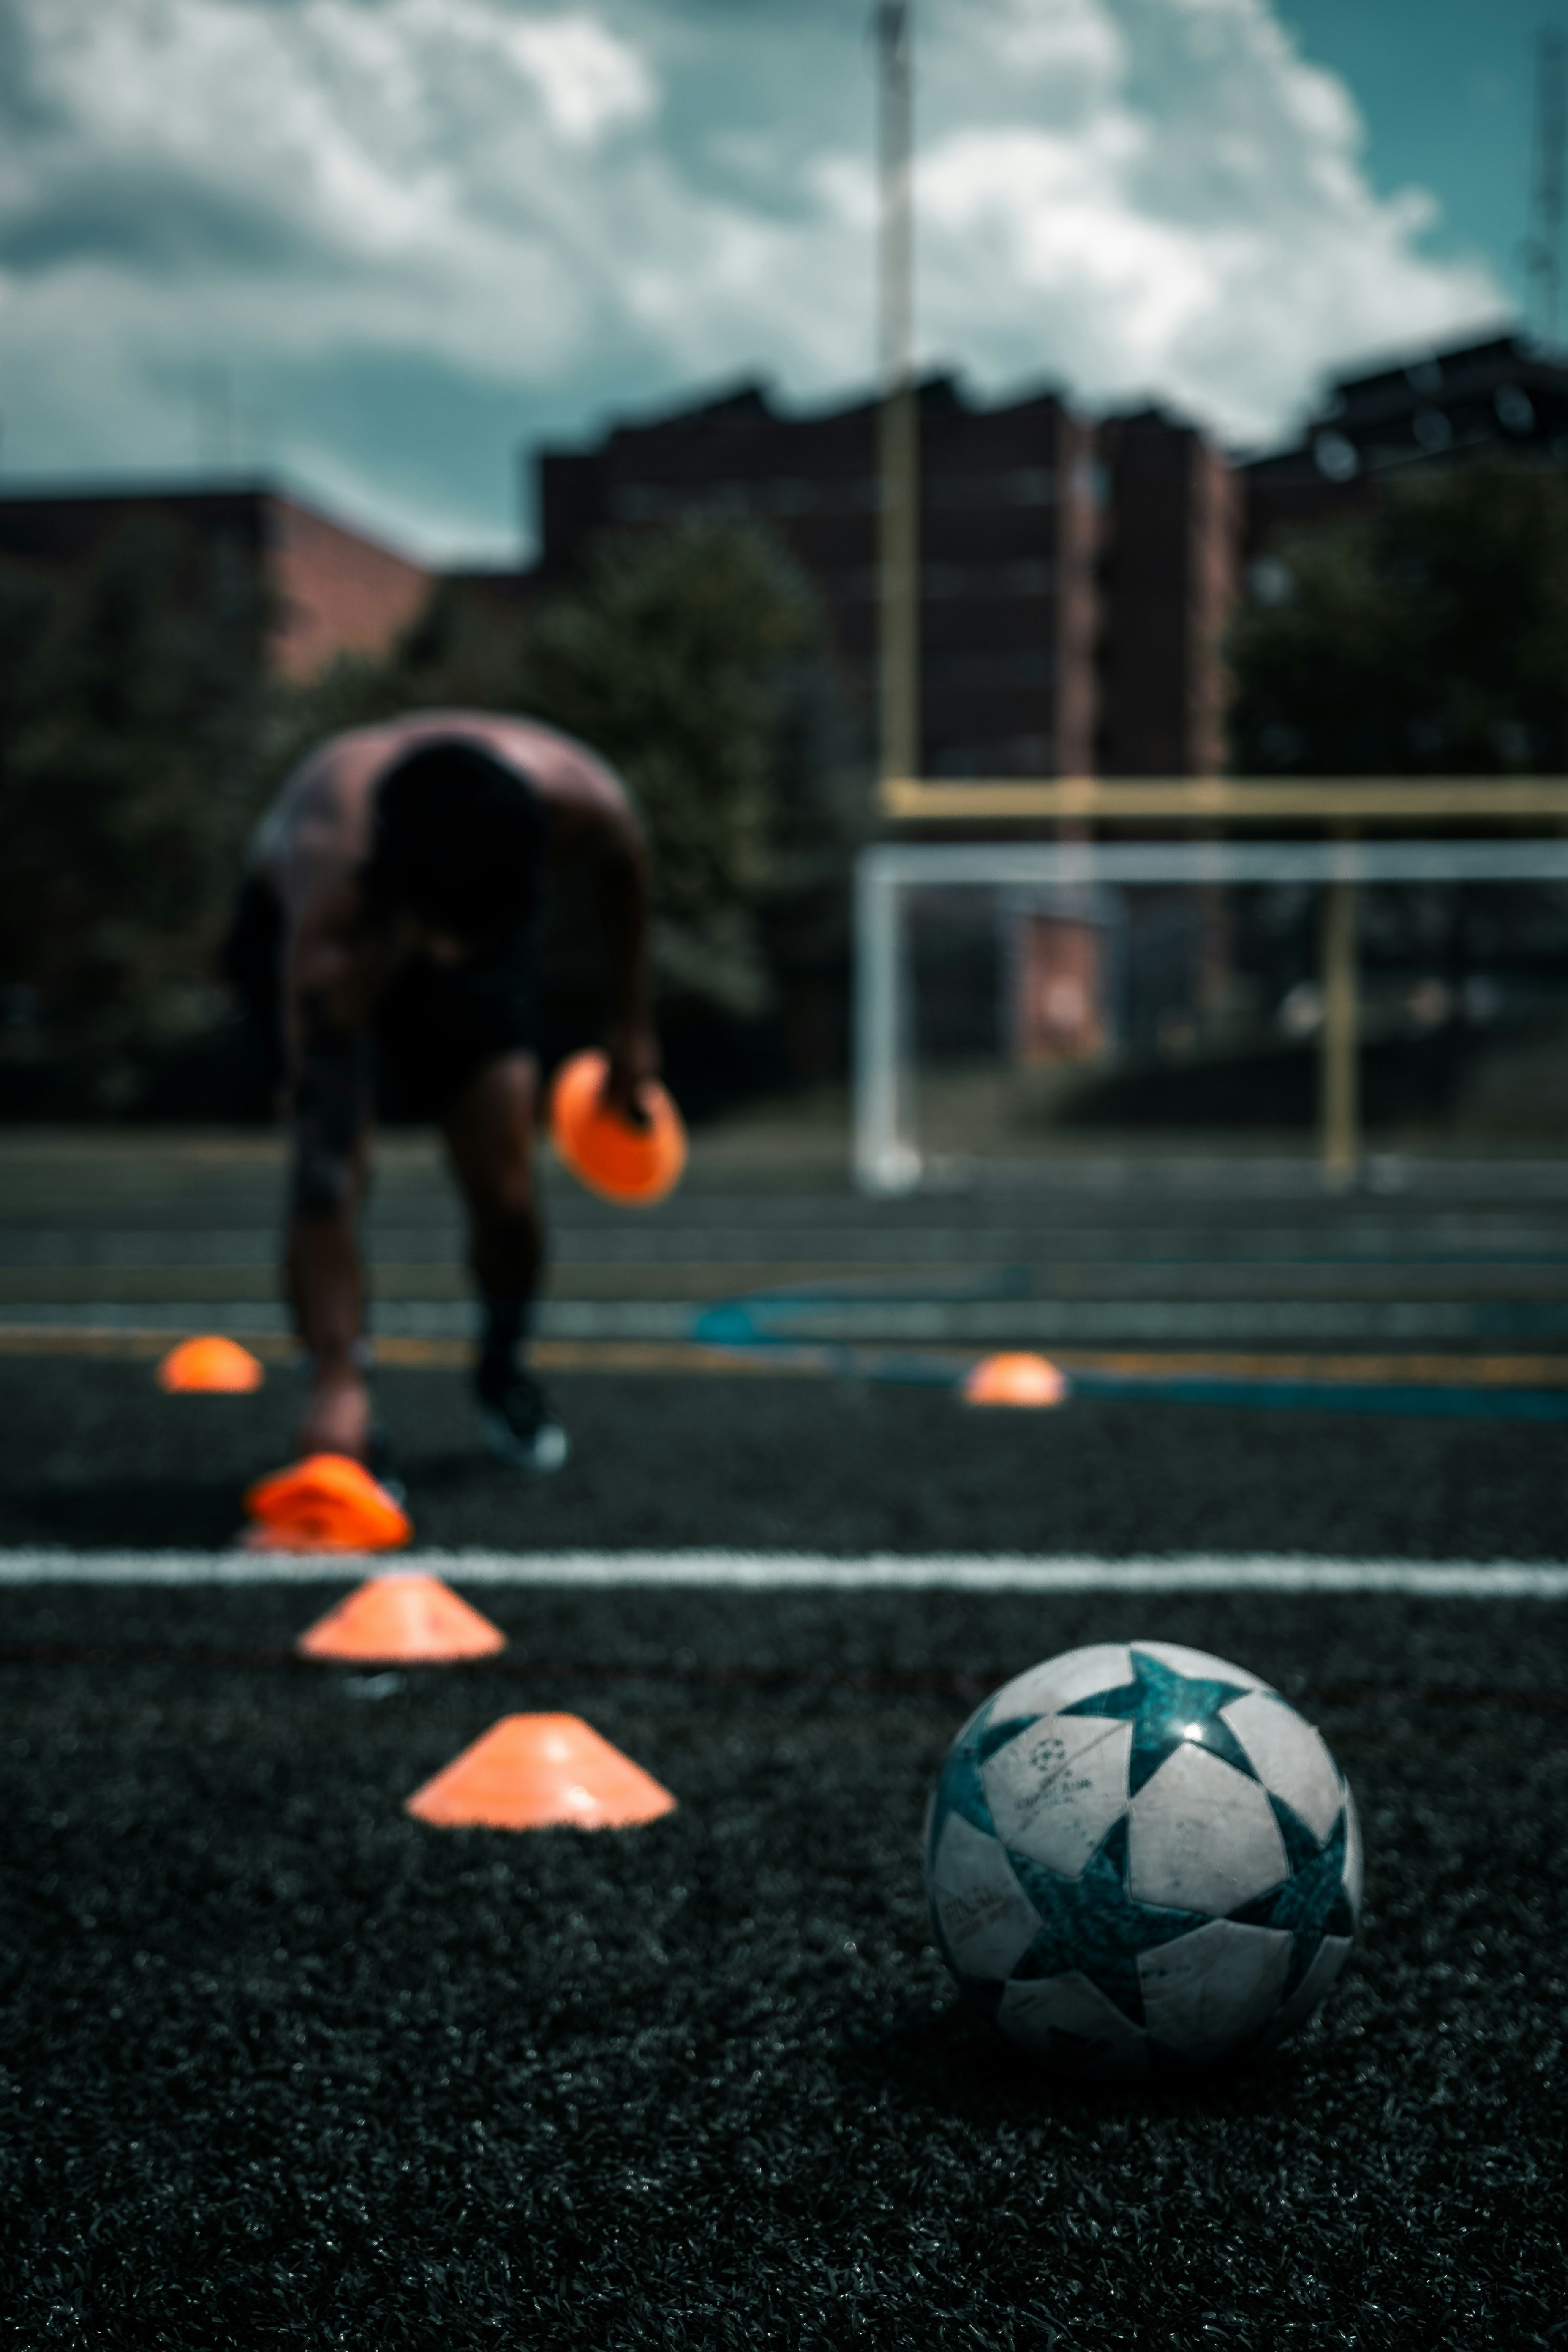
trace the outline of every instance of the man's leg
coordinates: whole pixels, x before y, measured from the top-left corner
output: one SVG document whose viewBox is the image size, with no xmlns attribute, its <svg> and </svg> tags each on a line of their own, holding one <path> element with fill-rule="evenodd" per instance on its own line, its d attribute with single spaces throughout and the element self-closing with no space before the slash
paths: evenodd
<svg viewBox="0 0 1568 2352">
<path fill-rule="evenodd" d="M 327 1215 L 292 1217 L 286 1244 L 285 1276 L 296 1326 L 310 1359 L 310 1391 L 300 1425 L 300 1443 L 304 1453 L 336 1452 L 365 1459 L 371 1448 L 372 1405 L 364 1375 L 363 1279 L 354 1225 L 363 1166 L 356 1164 L 354 1193 L 339 1212 Z"/>
<path fill-rule="evenodd" d="M 300 1441 L 305 1452 L 329 1451 L 367 1459 L 372 1445 L 372 1412 L 363 1373 L 363 1284 L 358 1247 L 357 1218 L 367 1173 L 368 1052 L 363 1041 L 317 1020 L 304 1038 L 291 1094 L 293 1160 L 284 1272 L 297 1330 L 310 1359 L 311 1391 L 301 1423 Z"/>
<path fill-rule="evenodd" d="M 477 1381 L 488 1441 L 494 1451 L 521 1468 L 555 1468 L 565 1456 L 565 1439 L 526 1370 L 522 1355 L 542 1256 L 542 1235 L 534 1187 L 532 1163 L 538 1087 L 537 1063 L 531 1054 L 510 1053 L 485 1065 L 463 1089 L 442 1121 L 447 1149 L 469 1213 L 471 1265 L 479 1295 L 482 1320 Z"/>
</svg>

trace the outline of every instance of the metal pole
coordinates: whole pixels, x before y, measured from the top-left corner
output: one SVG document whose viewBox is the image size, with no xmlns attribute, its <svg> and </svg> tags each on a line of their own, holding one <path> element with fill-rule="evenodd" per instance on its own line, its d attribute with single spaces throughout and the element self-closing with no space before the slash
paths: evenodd
<svg viewBox="0 0 1568 2352">
<path fill-rule="evenodd" d="M 919 432 L 913 371 L 912 78 L 910 0 L 879 0 L 877 21 L 880 55 L 880 164 L 879 322 L 880 399 L 878 431 L 879 620 L 879 773 L 884 782 L 920 774 Z"/>
<path fill-rule="evenodd" d="M 1568 115 L 1568 79 L 1563 36 L 1548 26 L 1538 35 L 1535 144 L 1531 179 L 1531 233 L 1526 247 L 1528 275 L 1534 281 L 1537 327 L 1542 341 L 1554 342 L 1557 331 L 1564 191 L 1564 149 Z"/>
<path fill-rule="evenodd" d="M 1321 940 L 1321 982 L 1323 1003 L 1320 1072 L 1321 1165 L 1325 1184 L 1339 1190 L 1354 1181 L 1361 1160 L 1359 1080 L 1359 1016 L 1357 952 L 1357 885 L 1348 874 L 1329 881 L 1324 889 Z"/>
<path fill-rule="evenodd" d="M 910 1017 L 899 884 L 884 852 L 872 848 L 862 852 L 857 866 L 854 1115 L 854 1158 L 857 1181 L 868 1192 L 883 1193 L 909 1191 L 920 1179 L 920 1155 L 908 1132 L 910 1108 Z"/>
</svg>

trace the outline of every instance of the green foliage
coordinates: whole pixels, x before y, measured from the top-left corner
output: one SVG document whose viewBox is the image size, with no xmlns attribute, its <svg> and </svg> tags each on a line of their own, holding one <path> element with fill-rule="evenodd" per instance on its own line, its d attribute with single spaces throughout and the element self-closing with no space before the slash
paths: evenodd
<svg viewBox="0 0 1568 2352">
<path fill-rule="evenodd" d="M 1273 551 L 1255 576 L 1261 590 L 1234 625 L 1228 649 L 1237 685 L 1231 717 L 1233 765 L 1241 772 L 1364 773 L 1563 772 L 1568 761 L 1568 484 L 1555 469 L 1489 458 L 1393 482 L 1369 511 L 1297 534 Z"/>
<path fill-rule="evenodd" d="M 37 1006 L 37 1023 L 0 1034 L 0 1062 L 47 1061 L 51 1100 L 62 1108 L 131 1108 L 160 1061 L 219 1018 L 218 962 L 250 825 L 291 767 L 327 735 L 414 709 L 465 707 L 527 712 L 584 737 L 620 768 L 644 811 L 656 852 L 658 972 L 663 993 L 746 1017 L 775 1008 L 799 972 L 816 980 L 847 962 L 848 867 L 867 788 L 809 589 L 772 540 L 716 521 L 604 542 L 578 583 L 514 607 L 446 586 L 387 661 L 348 660 L 303 688 L 268 681 L 263 656 L 268 616 L 250 553 L 153 517 L 129 523 L 83 572 L 64 581 L 0 567 L 0 1013 Z M 595 982 L 592 920 L 567 890 L 552 925 L 569 994 L 590 1002 Z"/>
<path fill-rule="evenodd" d="M 0 980 L 33 1002 L 69 1098 L 112 1107 L 132 1099 L 138 1061 L 212 1022 L 216 950 L 260 781 L 255 760 L 263 707 L 259 651 L 264 618 L 244 550 L 200 541 L 170 522 L 151 518 L 127 524 L 83 572 L 62 583 L 10 569 L 0 579 Z"/>
<path fill-rule="evenodd" d="M 661 960 L 670 976 L 750 1011 L 761 1006 L 766 985 L 750 917 L 767 886 L 782 669 L 809 641 L 812 613 L 796 582 L 763 541 L 719 525 L 694 523 L 646 541 L 600 546 L 579 589 L 553 599 L 540 611 L 525 642 L 520 683 L 521 706 L 596 744 L 625 774 L 647 816 L 658 857 Z"/>
</svg>

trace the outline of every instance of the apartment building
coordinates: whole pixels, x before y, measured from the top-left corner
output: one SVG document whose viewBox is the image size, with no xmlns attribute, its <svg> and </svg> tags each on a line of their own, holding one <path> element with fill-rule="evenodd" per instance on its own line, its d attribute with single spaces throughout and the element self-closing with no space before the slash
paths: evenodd
<svg viewBox="0 0 1568 2352">
<path fill-rule="evenodd" d="M 1562 357 L 1519 334 L 1432 352 L 1334 380 L 1314 415 L 1286 446 L 1248 460 L 1241 468 L 1247 557 L 1257 557 L 1282 532 L 1371 504 L 1379 484 L 1408 470 L 1461 463 L 1479 453 L 1499 451 L 1568 467 L 1568 367 Z"/>
<path fill-rule="evenodd" d="M 163 518 L 205 551 L 221 553 L 263 591 L 272 617 L 263 655 L 277 675 L 293 683 L 311 678 L 343 655 L 376 656 L 385 651 L 417 614 L 433 584 L 426 569 L 263 482 L 218 487 L 159 487 L 11 493 L 0 497 L 0 561 L 52 572 L 68 572 L 86 564 L 119 532 L 141 519 Z"/>
<path fill-rule="evenodd" d="M 1095 425 L 1049 392 L 993 408 L 972 404 L 951 377 L 921 383 L 921 771 L 935 778 L 1189 771 L 1217 760 L 1223 694 L 1218 640 L 1234 586 L 1237 517 L 1225 462 L 1196 432 L 1153 411 Z M 872 402 L 805 416 L 781 415 L 755 384 L 650 423 L 617 425 L 589 448 L 542 450 L 536 458 L 542 583 L 569 574 L 594 537 L 608 530 L 647 528 L 697 510 L 758 518 L 777 531 L 817 587 L 845 676 L 868 715 L 874 706 L 878 625 L 876 406 Z"/>
</svg>

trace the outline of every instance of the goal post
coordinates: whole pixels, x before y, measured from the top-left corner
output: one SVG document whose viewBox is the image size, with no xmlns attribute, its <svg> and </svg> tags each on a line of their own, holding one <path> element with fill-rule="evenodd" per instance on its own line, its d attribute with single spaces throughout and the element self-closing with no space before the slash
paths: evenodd
<svg viewBox="0 0 1568 2352">
<path fill-rule="evenodd" d="M 1342 1181 L 1353 1172 L 1360 1150 L 1354 1081 L 1359 1018 L 1355 895 L 1365 885 L 1410 883 L 1568 883 L 1568 840 L 1552 837 L 1504 839 L 992 843 L 928 841 L 879 844 L 861 853 L 857 870 L 853 1120 L 854 1173 L 862 1190 L 888 1195 L 914 1189 L 926 1171 L 917 1118 L 917 1040 L 910 932 L 910 905 L 920 892 L 1075 893 L 1086 909 L 1094 892 L 1285 885 L 1324 894 L 1319 940 L 1321 1146 L 1325 1177 Z"/>
</svg>

